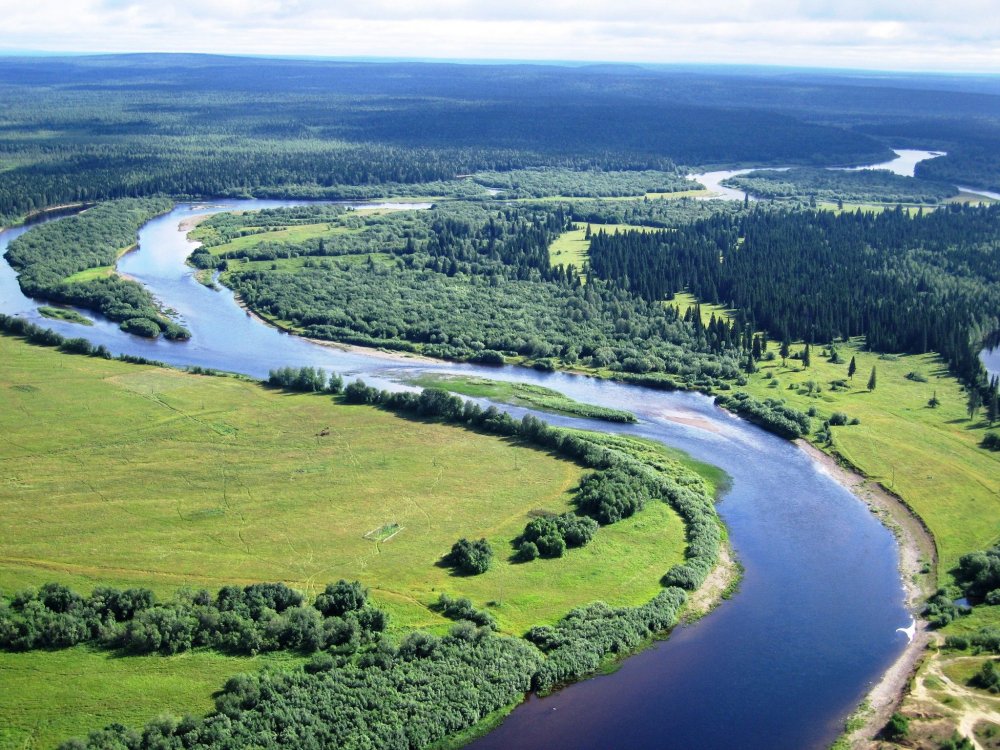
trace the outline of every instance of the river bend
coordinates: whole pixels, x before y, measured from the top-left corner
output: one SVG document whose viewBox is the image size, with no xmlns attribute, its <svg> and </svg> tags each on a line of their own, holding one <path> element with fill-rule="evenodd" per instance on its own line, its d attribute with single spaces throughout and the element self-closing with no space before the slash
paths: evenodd
<svg viewBox="0 0 1000 750">
<path fill-rule="evenodd" d="M 619 425 L 541 414 L 550 423 L 633 434 L 658 440 L 726 470 L 733 483 L 718 506 L 745 574 L 738 594 L 695 624 L 676 629 L 670 638 L 625 661 L 617 672 L 573 685 L 545 699 L 531 698 L 511 714 L 499 729 L 472 745 L 477 748 L 684 748 L 803 749 L 827 747 L 842 729 L 844 719 L 904 648 L 907 639 L 895 629 L 910 623 L 898 570 L 896 541 L 863 504 L 795 446 L 715 407 L 709 398 L 692 393 L 668 393 L 563 373 L 542 374 L 525 368 L 486 368 L 463 364 L 417 362 L 319 345 L 275 330 L 239 309 L 229 290 L 213 291 L 196 282 L 184 261 L 194 246 L 178 228 L 180 221 L 211 212 L 291 205 L 274 201 L 225 201 L 211 204 L 183 204 L 141 228 L 138 249 L 121 259 L 118 270 L 146 285 L 193 332 L 190 342 L 151 341 L 121 332 L 115 324 L 82 310 L 96 325 L 88 328 L 39 316 L 39 302 L 22 296 L 12 268 L 0 262 L 0 312 L 19 315 L 69 336 L 83 336 L 112 350 L 180 365 L 198 365 L 265 377 L 269 369 L 286 365 L 314 365 L 384 387 L 403 388 L 401 380 L 425 372 L 459 372 L 542 384 L 585 402 L 629 410 L 641 419 L 637 425 Z M 25 228 L 0 232 L 0 255 Z M 503 406 L 517 416 L 528 410 Z"/>
</svg>

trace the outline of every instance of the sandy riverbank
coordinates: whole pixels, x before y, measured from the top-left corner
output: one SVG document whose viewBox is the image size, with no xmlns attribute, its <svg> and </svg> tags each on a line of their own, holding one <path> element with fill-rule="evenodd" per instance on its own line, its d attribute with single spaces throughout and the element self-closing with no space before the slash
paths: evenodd
<svg viewBox="0 0 1000 750">
<path fill-rule="evenodd" d="M 910 680 L 920 663 L 931 637 L 925 622 L 917 617 L 919 602 L 936 589 L 937 552 L 933 538 L 923 523 L 900 498 L 873 481 L 839 464 L 836 459 L 803 440 L 796 443 L 826 472 L 865 503 L 896 536 L 899 548 L 899 567 L 907 605 L 915 619 L 915 632 L 913 638 L 894 663 L 866 695 L 865 708 L 858 716 L 864 723 L 845 737 L 851 748 L 866 748 L 901 702 Z M 922 573 L 926 569 L 931 570 L 929 574 Z"/>
</svg>

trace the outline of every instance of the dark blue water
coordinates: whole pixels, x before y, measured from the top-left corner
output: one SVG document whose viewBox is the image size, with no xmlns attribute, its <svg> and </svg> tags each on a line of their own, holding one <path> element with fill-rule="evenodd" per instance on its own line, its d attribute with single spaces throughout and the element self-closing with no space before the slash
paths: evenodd
<svg viewBox="0 0 1000 750">
<path fill-rule="evenodd" d="M 582 401 L 630 410 L 641 418 L 638 425 L 616 425 L 540 414 L 550 422 L 634 434 L 656 439 L 724 469 L 733 483 L 719 507 L 735 550 L 746 571 L 739 594 L 694 625 L 676 630 L 670 639 L 627 660 L 618 672 L 574 685 L 544 699 L 530 698 L 490 735 L 472 744 L 477 748 L 787 748 L 797 750 L 826 747 L 840 732 L 844 720 L 907 643 L 895 629 L 910 623 L 898 574 L 896 541 L 859 500 L 837 484 L 798 448 L 716 408 L 708 398 L 694 394 L 671 394 L 561 373 L 544 374 L 521 368 L 488 368 L 396 359 L 316 345 L 265 326 L 238 308 L 228 291 L 212 291 L 197 283 L 183 261 L 193 247 L 177 229 L 179 221 L 197 214 L 233 208 L 264 208 L 278 202 L 232 201 L 210 206 L 182 206 L 142 228 L 139 249 L 123 258 L 118 269 L 143 283 L 193 331 L 189 342 L 151 341 L 122 333 L 113 323 L 97 320 L 93 329 L 40 317 L 35 302 L 22 296 L 11 268 L 0 263 L 0 312 L 19 314 L 72 336 L 83 336 L 116 352 L 140 355 L 179 365 L 190 364 L 236 371 L 260 377 L 280 365 L 315 365 L 384 386 L 401 387 L 400 380 L 424 372 L 473 372 L 487 377 L 541 383 Z M 24 229 L 0 233 L 0 255 L 11 238 Z M 527 410 L 504 407 L 519 416 Z"/>
</svg>

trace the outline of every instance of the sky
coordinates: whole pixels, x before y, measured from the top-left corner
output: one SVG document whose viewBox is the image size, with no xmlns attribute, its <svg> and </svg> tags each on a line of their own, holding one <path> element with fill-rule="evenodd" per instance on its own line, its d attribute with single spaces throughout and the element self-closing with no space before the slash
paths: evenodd
<svg viewBox="0 0 1000 750">
<path fill-rule="evenodd" d="M 957 6 L 938 0 L 490 0 L 149 0 L 0 0 L 0 52 L 189 52 L 268 55 L 665 63 L 756 64 L 882 70 L 1000 73 L 1000 17 L 995 0 L 965 0 Z"/>
</svg>

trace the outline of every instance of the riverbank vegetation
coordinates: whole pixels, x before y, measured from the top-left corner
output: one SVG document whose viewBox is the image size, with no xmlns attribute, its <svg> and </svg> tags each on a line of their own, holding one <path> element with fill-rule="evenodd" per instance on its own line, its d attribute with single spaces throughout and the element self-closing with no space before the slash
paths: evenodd
<svg viewBox="0 0 1000 750">
<path fill-rule="evenodd" d="M 493 380 L 480 377 L 429 373 L 409 381 L 421 387 L 436 387 L 464 395 L 555 413 L 614 422 L 633 423 L 637 421 L 634 415 L 626 411 L 578 402 L 554 390 L 534 384 Z"/>
<path fill-rule="evenodd" d="M 758 170 L 728 178 L 723 184 L 762 199 L 805 202 L 854 203 L 914 204 L 935 205 L 958 195 L 959 191 L 952 184 L 925 180 L 899 175 L 887 170 L 834 170 L 811 168 L 796 168 L 782 171 Z"/>
<path fill-rule="evenodd" d="M 720 324 L 730 332 L 722 339 L 708 338 L 679 319 L 676 310 L 644 300 L 617 285 L 602 282 L 582 284 L 575 266 L 551 266 L 548 248 L 571 222 L 562 207 L 496 206 L 450 203 L 428 212 L 395 213 L 383 219 L 380 227 L 396 226 L 396 240 L 382 243 L 381 254 L 356 254 L 340 242 L 340 235 L 316 239 L 311 246 L 285 244 L 277 254 L 283 259 L 230 264 L 220 280 L 235 290 L 249 307 L 272 322 L 309 337 L 411 351 L 443 358 L 499 362 L 498 354 L 547 369 L 563 366 L 641 373 L 657 371 L 678 375 L 681 382 L 711 384 L 739 376 L 738 359 L 730 344 L 737 339 L 728 323 Z M 260 245 L 241 248 L 240 253 L 266 252 Z M 350 244 L 364 242 L 365 230 L 350 239 Z M 280 222 L 279 215 L 251 220 Z"/>
</svg>

